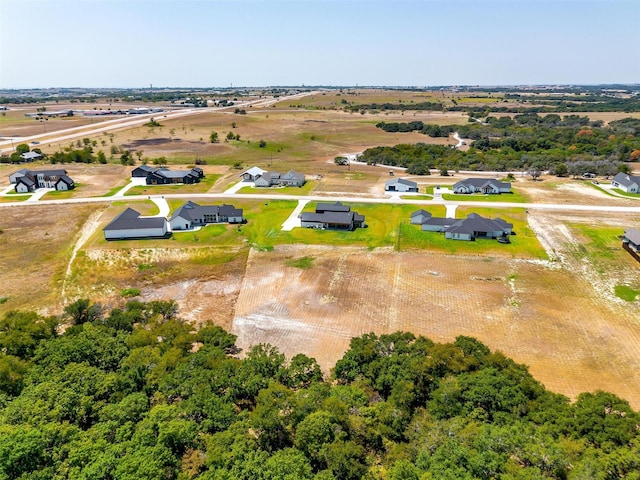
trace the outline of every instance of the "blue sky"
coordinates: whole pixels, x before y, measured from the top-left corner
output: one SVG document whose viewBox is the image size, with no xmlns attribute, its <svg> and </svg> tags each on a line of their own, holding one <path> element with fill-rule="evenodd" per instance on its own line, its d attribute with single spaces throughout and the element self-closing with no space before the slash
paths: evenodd
<svg viewBox="0 0 640 480">
<path fill-rule="evenodd" d="M 637 30 L 640 19 L 640 0 L 584 0 L 580 1 L 504 0 L 393 0 L 236 0 L 232 1 L 110 0 L 0 0 L 0 88 L 77 87 L 206 87 L 292 85 L 468 85 L 640 83 L 640 57 Z"/>
</svg>

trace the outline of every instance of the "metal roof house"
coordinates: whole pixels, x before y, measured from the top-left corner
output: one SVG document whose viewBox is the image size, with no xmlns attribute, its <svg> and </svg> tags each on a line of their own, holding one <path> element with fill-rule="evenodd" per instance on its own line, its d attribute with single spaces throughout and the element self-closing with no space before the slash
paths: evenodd
<svg viewBox="0 0 640 480">
<path fill-rule="evenodd" d="M 188 201 L 177 209 L 169 221 L 170 226 L 172 230 L 190 230 L 197 226 L 201 226 L 213 223 L 244 223 L 243 210 L 235 208 L 233 205 L 220 205 L 202 206 L 193 202 Z"/>
<path fill-rule="evenodd" d="M 305 212 L 301 214 L 301 227 L 320 229 L 347 230 L 351 231 L 359 227 L 361 228 L 365 226 L 365 217 L 350 209 L 350 207 L 339 202 L 331 203 L 318 203 L 315 212 Z"/>
<path fill-rule="evenodd" d="M 640 193 L 640 176 L 635 176 L 627 174 L 621 172 L 616 174 L 612 180 L 611 184 L 614 188 L 618 188 L 623 191 L 629 193 Z"/>
<path fill-rule="evenodd" d="M 154 167 L 144 164 L 143 164 L 132 170 L 131 175 L 134 178 L 143 178 L 157 170 L 166 169 L 168 168 L 164 167 Z"/>
<path fill-rule="evenodd" d="M 28 151 L 30 152 L 25 152 L 20 154 L 20 156 L 24 162 L 31 162 L 38 159 L 42 158 L 42 154 L 32 151 Z"/>
<path fill-rule="evenodd" d="M 400 178 L 394 178 L 396 179 L 388 180 L 385 184 L 385 191 L 398 192 L 418 192 L 418 184 L 412 181 Z"/>
<path fill-rule="evenodd" d="M 495 179 L 475 178 L 470 178 L 458 182 L 453 185 L 453 192 L 457 194 L 468 194 L 475 193 L 492 194 L 511 193 L 511 183 L 505 182 L 501 182 Z"/>
<path fill-rule="evenodd" d="M 170 236 L 170 232 L 168 232 L 167 221 L 164 217 L 141 217 L 138 211 L 131 208 L 127 208 L 110 222 L 103 230 L 106 240 L 140 239 L 145 238 L 162 238 Z"/>
</svg>

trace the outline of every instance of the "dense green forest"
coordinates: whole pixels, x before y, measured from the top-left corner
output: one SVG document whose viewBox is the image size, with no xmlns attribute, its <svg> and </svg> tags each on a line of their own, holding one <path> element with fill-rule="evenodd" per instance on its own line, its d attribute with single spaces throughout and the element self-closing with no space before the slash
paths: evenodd
<svg viewBox="0 0 640 480">
<path fill-rule="evenodd" d="M 625 162 L 640 160 L 640 119 L 628 118 L 610 122 L 606 127 L 601 121 L 592 122 L 586 117 L 574 115 L 561 116 L 554 114 L 542 116 L 535 114 L 522 114 L 512 117 L 488 117 L 482 122 L 471 119 L 467 125 L 436 125 L 415 121 L 403 123 L 378 122 L 377 127 L 388 132 L 402 132 L 417 131 L 432 137 L 447 137 L 453 132 L 458 132 L 460 137 L 472 140 L 471 148 L 465 152 L 445 146 L 422 144 L 370 148 L 363 153 L 362 160 L 372 164 L 398 165 L 408 168 L 408 173 L 425 174 L 430 169 L 449 169 L 511 171 L 532 168 L 550 171 L 559 175 L 580 175 L 589 172 L 605 175 L 614 175 L 619 171 L 629 171 Z"/>
<path fill-rule="evenodd" d="M 174 301 L 129 302 L 125 307 L 108 311 L 84 299 L 68 306 L 62 317 L 42 317 L 32 312 L 10 311 L 0 321 L 0 479 L 173 479 L 232 480 L 378 479 L 401 480 L 436 479 L 640 479 L 640 417 L 624 400 L 603 392 L 581 394 L 576 402 L 545 390 L 522 366 L 470 337 L 458 337 L 453 343 L 439 344 L 409 333 L 355 337 L 329 378 L 323 378 L 317 361 L 300 354 L 288 360 L 271 345 L 258 345 L 243 353 L 235 345 L 235 337 L 216 326 L 208 325 L 196 330 L 178 319 Z"/>
</svg>

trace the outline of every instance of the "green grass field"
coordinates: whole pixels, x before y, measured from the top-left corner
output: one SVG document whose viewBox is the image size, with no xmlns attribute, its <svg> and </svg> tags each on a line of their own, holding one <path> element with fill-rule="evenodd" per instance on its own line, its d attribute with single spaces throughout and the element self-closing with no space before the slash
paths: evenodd
<svg viewBox="0 0 640 480">
<path fill-rule="evenodd" d="M 237 193 L 246 194 L 262 194 L 287 195 L 307 195 L 317 186 L 317 182 L 313 181 L 308 181 L 301 187 L 267 187 L 267 188 L 244 186 Z"/>
<path fill-rule="evenodd" d="M 7 196 L 0 196 L 0 203 L 4 203 L 17 202 L 28 200 L 31 196 L 32 195 L 11 195 Z"/>
</svg>

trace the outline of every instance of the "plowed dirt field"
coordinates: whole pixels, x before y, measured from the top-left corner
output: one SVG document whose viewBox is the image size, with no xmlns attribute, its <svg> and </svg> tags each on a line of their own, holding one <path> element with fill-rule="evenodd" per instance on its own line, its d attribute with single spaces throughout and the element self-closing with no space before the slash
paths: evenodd
<svg viewBox="0 0 640 480">
<path fill-rule="evenodd" d="M 435 341 L 450 341 L 459 335 L 473 336 L 530 367 L 532 374 L 550 389 L 573 398 L 581 392 L 602 389 L 613 392 L 629 400 L 636 408 L 640 406 L 640 312 L 637 302 L 626 306 L 599 291 L 561 263 L 424 253 L 400 253 L 382 249 L 372 251 L 356 248 L 332 248 L 312 246 L 282 246 L 271 252 L 251 251 L 236 307 L 233 329 L 242 348 L 261 342 L 274 344 L 289 356 L 300 352 L 315 357 L 327 372 L 348 347 L 350 338 L 369 332 L 382 333 L 404 330 L 424 335 Z M 290 266 L 292 259 L 314 257 L 313 265 L 306 270 Z"/>
</svg>

